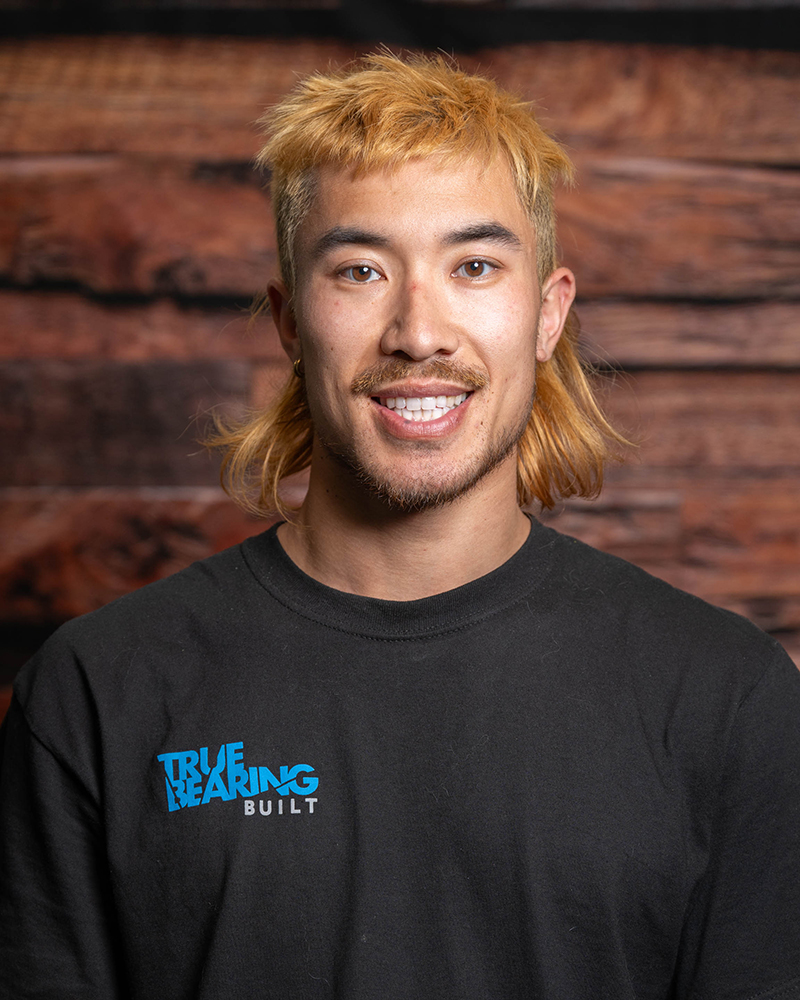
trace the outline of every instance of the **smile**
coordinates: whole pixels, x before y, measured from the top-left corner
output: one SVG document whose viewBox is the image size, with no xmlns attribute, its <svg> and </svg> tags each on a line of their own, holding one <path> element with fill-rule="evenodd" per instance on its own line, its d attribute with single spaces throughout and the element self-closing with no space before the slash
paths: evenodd
<svg viewBox="0 0 800 1000">
<path fill-rule="evenodd" d="M 454 396 L 418 397 L 398 397 L 380 398 L 379 401 L 382 406 L 395 410 L 407 421 L 423 422 L 439 419 L 464 402 L 469 394 L 465 392 Z"/>
</svg>

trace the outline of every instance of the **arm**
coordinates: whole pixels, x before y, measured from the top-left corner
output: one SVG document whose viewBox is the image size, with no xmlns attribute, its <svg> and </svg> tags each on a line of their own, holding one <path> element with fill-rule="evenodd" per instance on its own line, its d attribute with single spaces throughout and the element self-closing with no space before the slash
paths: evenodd
<svg viewBox="0 0 800 1000">
<path fill-rule="evenodd" d="M 22 1000 L 28 997 L 74 1000 L 99 997 L 109 1000 L 124 997 L 118 965 L 120 951 L 105 855 L 104 833 L 98 801 L 78 772 L 34 734 L 15 698 L 0 732 L 0 995 Z"/>
<path fill-rule="evenodd" d="M 755 686 L 741 702 L 729 744 L 710 837 L 708 869 L 696 887 L 686 921 L 675 996 L 703 1000 L 795 1000 L 800 997 L 800 673 L 781 651 Z"/>
</svg>

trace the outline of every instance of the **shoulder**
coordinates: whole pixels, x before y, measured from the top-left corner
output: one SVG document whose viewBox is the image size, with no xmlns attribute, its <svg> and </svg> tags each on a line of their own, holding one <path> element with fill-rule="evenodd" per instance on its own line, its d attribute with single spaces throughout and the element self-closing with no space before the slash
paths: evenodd
<svg viewBox="0 0 800 1000">
<path fill-rule="evenodd" d="M 748 688 L 757 683 L 766 668 L 776 661 L 793 666 L 780 644 L 744 617 L 714 605 L 682 590 L 622 559 L 600 551 L 572 537 L 547 529 L 554 552 L 551 562 L 550 585 L 567 613 L 582 621 L 588 641 L 608 642 L 636 661 L 658 664 L 666 671 L 669 664 L 676 669 L 690 665 L 698 678 L 710 672 L 723 673 L 727 680 Z"/>
<path fill-rule="evenodd" d="M 108 706 L 118 700 L 129 701 L 133 687 L 157 689 L 164 684 L 191 683 L 204 665 L 203 649 L 213 643 L 224 646 L 253 610 L 262 593 L 242 555 L 241 546 L 236 546 L 197 562 L 172 576 L 145 586 L 61 626 L 21 670 L 15 682 L 14 693 L 34 730 L 37 721 L 57 714 L 64 718 L 70 713 L 83 717 L 98 705 Z"/>
</svg>

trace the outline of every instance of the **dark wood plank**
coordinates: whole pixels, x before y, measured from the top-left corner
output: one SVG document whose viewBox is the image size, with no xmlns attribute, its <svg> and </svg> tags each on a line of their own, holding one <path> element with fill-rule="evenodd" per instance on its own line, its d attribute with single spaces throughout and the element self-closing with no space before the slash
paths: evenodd
<svg viewBox="0 0 800 1000">
<path fill-rule="evenodd" d="M 284 356 L 270 317 L 262 315 L 251 325 L 245 306 L 185 306 L 165 298 L 139 304 L 112 303 L 90 299 L 77 293 L 0 290 L 0 315 L 3 319 L 3 334 L 0 340 L 0 358 L 87 358 L 132 361 L 163 359 L 188 360 L 208 358 L 248 358 L 261 361 L 282 361 Z"/>
<path fill-rule="evenodd" d="M 575 269 L 584 296 L 620 295 L 741 299 L 800 295 L 800 244 L 795 237 L 800 228 L 800 172 L 688 163 L 674 160 L 633 159 L 595 156 L 579 158 L 579 184 L 575 189 L 561 192 L 557 200 L 564 263 Z"/>
<path fill-rule="evenodd" d="M 0 450 L 0 485 L 166 485 L 215 483 L 217 463 L 203 453 L 197 442 L 211 408 L 223 404 L 240 412 L 249 397 L 249 365 L 234 360 L 180 363 L 160 361 L 137 364 L 120 362 L 41 360 L 36 362 L 8 361 L 0 365 Z"/>
<path fill-rule="evenodd" d="M 234 544 L 266 527 L 267 522 L 256 521 L 242 514 L 217 487 L 188 489 L 114 489 L 74 490 L 20 489 L 0 490 L 0 526 L 5 543 L 0 552 L 0 597 L 4 619 L 36 624 L 58 622 L 94 609 L 137 587 L 170 574 L 205 556 Z"/>
<path fill-rule="evenodd" d="M 357 47 L 328 41 L 131 35 L 15 39 L 5 42 L 0 51 L 0 92 L 5 94 L 3 123 L 0 127 L 0 148 L 12 153 L 97 153 L 116 152 L 208 160 L 249 162 L 258 146 L 253 124 L 266 106 L 276 101 L 301 77 L 330 63 L 345 63 L 357 53 Z"/>
<path fill-rule="evenodd" d="M 612 472 L 611 481 L 666 485 L 680 472 L 700 476 L 711 473 L 735 476 L 743 470 L 760 470 L 773 476 L 779 473 L 796 474 L 800 433 L 800 373 L 646 372 L 617 376 L 606 394 L 606 410 L 614 422 L 640 441 L 640 447 L 620 469 Z"/>
<path fill-rule="evenodd" d="M 247 295 L 263 287 L 274 268 L 274 236 L 268 201 L 252 172 L 245 171 L 245 181 L 200 173 L 190 165 L 132 162 L 116 157 L 77 157 L 73 158 L 9 159 L 0 160 L 0 275 L 20 285 L 46 281 L 77 282 L 97 292 L 158 293 Z"/>
<path fill-rule="evenodd" d="M 800 56 L 794 52 L 748 51 L 718 47 L 695 47 L 589 42 L 527 43 L 481 52 L 470 63 L 490 71 L 502 84 L 537 104 L 543 120 L 571 149 L 613 152 L 633 156 L 679 157 L 702 160 L 797 164 L 800 141 L 795 112 L 800 84 Z"/>
<path fill-rule="evenodd" d="M 191 295 L 250 295 L 262 288 L 275 267 L 274 239 L 268 201 L 254 181 L 200 176 L 188 165 L 130 162 L 118 157 L 79 157 L 67 159 L 0 159 L 0 276 L 17 283 L 76 281 L 96 291 Z M 577 271 L 580 289 L 588 297 L 616 296 L 749 299 L 800 295 L 800 245 L 793 234 L 800 229 L 800 172 L 717 166 L 671 161 L 584 157 L 580 187 L 559 197 L 560 229 L 564 261 Z"/>
<path fill-rule="evenodd" d="M 718 365 L 734 367 L 800 367 L 800 303 L 771 301 L 735 304 L 580 300 L 577 307 L 584 340 L 586 356 L 595 362 L 623 366 L 644 366 L 673 368 Z"/>
<path fill-rule="evenodd" d="M 347 61 L 359 52 L 356 45 L 301 39 L 193 38 L 114 35 L 110 36 L 10 39 L 0 51 L 0 91 L 5 94 L 0 147 L 12 153 L 120 152 L 222 161 L 248 161 L 257 148 L 251 124 L 265 107 L 290 89 L 299 75 Z M 797 53 L 590 42 L 525 43 L 485 50 L 461 60 L 466 68 L 480 68 L 540 106 L 548 123 L 572 148 L 617 151 L 631 155 L 668 156 L 796 164 L 800 158 L 800 131 L 796 126 L 796 111 L 800 98 L 800 58 Z"/>
</svg>

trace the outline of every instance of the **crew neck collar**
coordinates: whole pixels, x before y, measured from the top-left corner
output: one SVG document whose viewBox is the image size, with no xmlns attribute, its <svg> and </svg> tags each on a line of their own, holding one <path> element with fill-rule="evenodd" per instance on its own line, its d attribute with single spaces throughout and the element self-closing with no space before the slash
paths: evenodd
<svg viewBox="0 0 800 1000">
<path fill-rule="evenodd" d="M 242 543 L 241 550 L 246 563 L 260 584 L 280 603 L 297 614 L 336 630 L 371 638 L 387 640 L 419 639 L 461 629 L 492 615 L 524 598 L 538 586 L 551 567 L 553 546 L 558 535 L 531 517 L 531 529 L 523 545 L 501 566 L 482 577 L 458 587 L 430 597 L 409 601 L 393 601 L 354 595 L 328 587 L 306 574 L 289 558 L 277 537 L 277 525 Z"/>
</svg>

